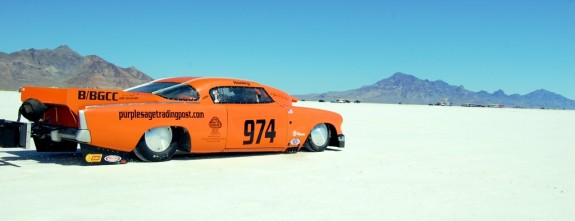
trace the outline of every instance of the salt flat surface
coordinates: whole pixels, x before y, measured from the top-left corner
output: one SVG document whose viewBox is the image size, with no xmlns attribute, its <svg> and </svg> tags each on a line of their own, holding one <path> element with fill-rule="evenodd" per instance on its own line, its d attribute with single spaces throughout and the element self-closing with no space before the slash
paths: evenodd
<svg viewBox="0 0 575 221">
<path fill-rule="evenodd" d="M 575 200 L 575 111 L 510 109 L 498 109 L 377 104 L 340 104 L 309 102 L 297 102 L 299 106 L 315 107 L 339 112 L 344 118 L 343 128 L 347 139 L 346 148 L 329 150 L 321 153 L 273 154 L 227 154 L 200 156 L 178 155 L 171 161 L 162 163 L 144 163 L 132 162 L 125 165 L 97 166 L 82 166 L 80 154 L 59 154 L 37 153 L 32 150 L 0 149 L 0 220 L 100 220 L 105 219 L 154 220 L 418 220 L 575 220 L 575 210 L 569 209 Z M 16 119 L 20 100 L 16 92 L 0 92 L 0 118 Z"/>
</svg>

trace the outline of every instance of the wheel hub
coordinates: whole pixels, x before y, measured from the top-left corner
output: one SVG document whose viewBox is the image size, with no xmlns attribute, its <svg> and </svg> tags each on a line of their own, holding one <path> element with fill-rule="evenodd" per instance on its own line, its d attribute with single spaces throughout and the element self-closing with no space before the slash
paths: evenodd
<svg viewBox="0 0 575 221">
<path fill-rule="evenodd" d="M 145 141 L 147 145 L 150 149 L 151 150 L 155 152 L 162 152 L 166 150 L 170 145 L 172 141 L 172 132 L 170 127 L 157 127 L 159 128 L 155 128 L 148 130 L 145 134 Z"/>
<path fill-rule="evenodd" d="M 320 124 L 313 128 L 311 132 L 311 139 L 315 146 L 322 146 L 326 144 L 329 134 L 328 130 L 325 124 Z"/>
</svg>

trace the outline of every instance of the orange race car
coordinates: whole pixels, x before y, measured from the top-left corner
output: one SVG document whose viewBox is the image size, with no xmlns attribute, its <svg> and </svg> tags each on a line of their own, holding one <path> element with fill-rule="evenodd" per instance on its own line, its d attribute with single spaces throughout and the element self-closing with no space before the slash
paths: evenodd
<svg viewBox="0 0 575 221">
<path fill-rule="evenodd" d="M 328 146 L 344 147 L 345 139 L 341 129 L 342 117 L 337 113 L 316 109 L 292 106 L 297 99 L 277 89 L 251 81 L 225 78 L 178 77 L 162 79 L 124 90 L 104 90 L 81 88 L 53 88 L 24 86 L 21 90 L 22 105 L 19 111 L 21 115 L 32 122 L 31 134 L 38 152 L 55 152 L 76 151 L 78 142 L 87 163 L 125 163 L 133 153 L 139 160 L 156 162 L 170 160 L 177 150 L 192 153 L 241 152 L 296 152 L 302 148 L 308 151 L 321 152 Z"/>
</svg>

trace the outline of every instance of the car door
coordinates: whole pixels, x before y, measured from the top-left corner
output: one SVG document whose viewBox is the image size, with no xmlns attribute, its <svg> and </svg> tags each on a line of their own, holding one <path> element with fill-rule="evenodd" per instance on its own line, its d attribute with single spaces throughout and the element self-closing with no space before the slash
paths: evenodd
<svg viewBox="0 0 575 221">
<path fill-rule="evenodd" d="M 272 100 L 262 88 L 238 87 L 231 87 L 223 89 L 220 94 L 224 94 L 221 105 L 225 106 L 227 111 L 228 137 L 226 145 L 226 149 L 239 151 L 243 149 L 248 150 L 254 150 L 261 149 L 272 150 L 276 149 L 280 150 L 287 147 L 286 136 L 288 121 L 288 110 L 284 107 L 279 105 Z"/>
</svg>

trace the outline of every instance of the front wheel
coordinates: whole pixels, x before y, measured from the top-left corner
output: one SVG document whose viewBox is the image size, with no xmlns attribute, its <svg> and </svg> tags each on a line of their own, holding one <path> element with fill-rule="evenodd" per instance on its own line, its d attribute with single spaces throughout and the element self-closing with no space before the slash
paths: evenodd
<svg viewBox="0 0 575 221">
<path fill-rule="evenodd" d="M 304 147 L 307 151 L 314 152 L 320 152 L 324 151 L 327 147 L 329 143 L 330 137 L 330 131 L 325 124 L 321 123 L 321 124 L 316 125 L 311 131 L 305 144 L 304 143 Z"/>
<path fill-rule="evenodd" d="M 173 135 L 172 129 L 169 127 L 156 127 L 158 128 L 153 128 L 145 132 L 134 150 L 134 154 L 142 161 L 154 162 L 158 162 L 170 160 L 175 153 L 178 148 L 178 144 L 176 140 Z"/>
</svg>

